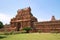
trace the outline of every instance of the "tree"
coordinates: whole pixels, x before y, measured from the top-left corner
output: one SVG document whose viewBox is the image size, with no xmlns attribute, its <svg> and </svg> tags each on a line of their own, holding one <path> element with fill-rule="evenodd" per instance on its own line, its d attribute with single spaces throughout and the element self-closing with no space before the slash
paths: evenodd
<svg viewBox="0 0 60 40">
<path fill-rule="evenodd" d="M 29 33 L 30 29 L 31 30 L 33 29 L 30 27 L 26 27 L 22 29 L 26 31 L 26 33 Z"/>
<path fill-rule="evenodd" d="M 0 29 L 4 27 L 2 22 L 0 20 Z"/>
</svg>

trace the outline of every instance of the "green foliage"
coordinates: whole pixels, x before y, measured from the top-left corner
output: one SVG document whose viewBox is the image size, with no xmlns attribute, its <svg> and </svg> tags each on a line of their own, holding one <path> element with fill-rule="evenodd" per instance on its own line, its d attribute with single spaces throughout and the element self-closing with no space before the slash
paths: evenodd
<svg viewBox="0 0 60 40">
<path fill-rule="evenodd" d="M 26 27 L 22 29 L 26 31 L 26 33 L 29 33 L 30 29 L 31 30 L 33 29 L 30 27 Z"/>
<path fill-rule="evenodd" d="M 4 27 L 2 22 L 0 20 L 0 29 Z"/>
</svg>

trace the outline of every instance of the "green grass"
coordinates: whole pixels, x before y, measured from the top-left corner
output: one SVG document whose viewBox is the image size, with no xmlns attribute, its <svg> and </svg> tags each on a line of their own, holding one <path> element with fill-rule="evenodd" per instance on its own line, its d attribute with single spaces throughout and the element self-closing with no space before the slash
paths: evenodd
<svg viewBox="0 0 60 40">
<path fill-rule="evenodd" d="M 27 34 L 21 34 L 9 35 L 4 38 L 1 38 L 0 40 L 60 40 L 60 33 L 56 34 L 57 33 L 31 33 Z M 5 36 L 5 35 L 4 34 L 4 36 Z"/>
</svg>

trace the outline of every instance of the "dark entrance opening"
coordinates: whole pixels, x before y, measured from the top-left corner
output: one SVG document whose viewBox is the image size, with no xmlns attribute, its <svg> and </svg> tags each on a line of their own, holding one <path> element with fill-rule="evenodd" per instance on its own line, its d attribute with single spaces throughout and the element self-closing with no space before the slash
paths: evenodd
<svg viewBox="0 0 60 40">
<path fill-rule="evenodd" d="M 21 26 L 21 23 L 18 22 L 17 25 L 17 31 L 19 31 Z"/>
</svg>

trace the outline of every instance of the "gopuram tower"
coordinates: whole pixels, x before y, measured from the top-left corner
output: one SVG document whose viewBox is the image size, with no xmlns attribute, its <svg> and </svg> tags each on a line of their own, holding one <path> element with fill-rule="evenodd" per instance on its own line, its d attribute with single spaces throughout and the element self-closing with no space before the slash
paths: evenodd
<svg viewBox="0 0 60 40">
<path fill-rule="evenodd" d="M 11 27 L 14 27 L 12 28 L 16 27 L 16 31 L 20 31 L 22 28 L 27 27 L 34 27 L 34 22 L 37 22 L 37 18 L 34 17 L 31 12 L 31 8 L 29 7 L 22 9 L 18 9 L 17 14 L 14 18 L 11 19 L 10 23 Z"/>
</svg>

